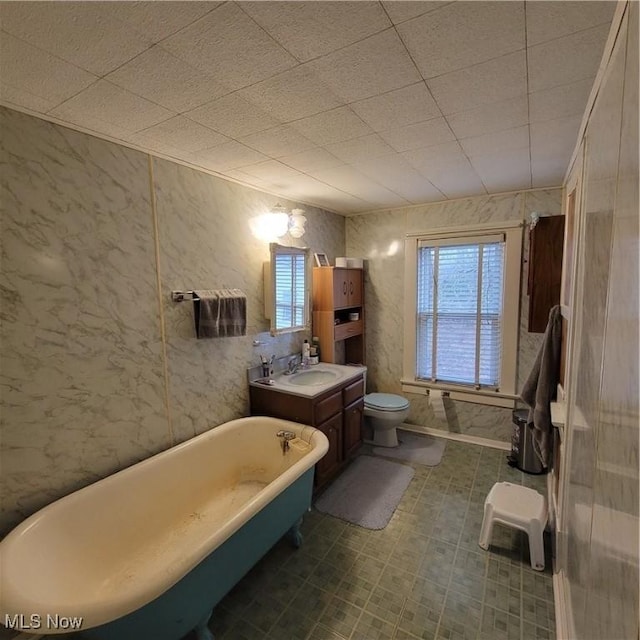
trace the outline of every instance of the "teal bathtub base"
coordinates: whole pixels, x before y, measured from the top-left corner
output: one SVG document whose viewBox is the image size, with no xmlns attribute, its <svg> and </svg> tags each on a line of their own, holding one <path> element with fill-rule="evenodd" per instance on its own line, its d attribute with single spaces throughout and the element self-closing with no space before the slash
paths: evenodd
<svg viewBox="0 0 640 640">
<path fill-rule="evenodd" d="M 198 629 L 198 640 L 211 640 L 205 634 L 206 624 L 213 608 L 286 532 L 296 547 L 302 542 L 299 527 L 302 517 L 311 505 L 313 474 L 312 467 L 255 515 L 239 530 L 165 593 L 143 607 L 121 618 L 74 635 L 89 640 L 138 640 L 145 638 L 156 640 L 179 640 L 193 629 Z"/>
</svg>

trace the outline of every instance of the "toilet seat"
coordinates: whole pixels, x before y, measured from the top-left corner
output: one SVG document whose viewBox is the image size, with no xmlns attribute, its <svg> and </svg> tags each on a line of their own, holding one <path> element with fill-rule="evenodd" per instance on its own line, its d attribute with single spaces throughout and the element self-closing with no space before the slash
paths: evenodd
<svg viewBox="0 0 640 640">
<path fill-rule="evenodd" d="M 365 407 L 379 411 L 396 412 L 404 410 L 408 408 L 410 403 L 406 398 L 395 394 L 383 393 L 372 393 L 365 395 L 364 401 Z"/>
</svg>

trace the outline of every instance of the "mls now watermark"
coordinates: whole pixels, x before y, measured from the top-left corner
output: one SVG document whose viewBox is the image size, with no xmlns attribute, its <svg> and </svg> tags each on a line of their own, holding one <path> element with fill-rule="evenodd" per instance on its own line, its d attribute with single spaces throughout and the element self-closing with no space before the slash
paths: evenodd
<svg viewBox="0 0 640 640">
<path fill-rule="evenodd" d="M 73 617 L 48 614 L 45 617 L 38 614 L 24 615 L 26 614 L 17 614 L 13 615 L 5 614 L 4 619 L 4 626 L 9 629 L 22 631 L 27 630 L 37 630 L 41 629 L 52 630 L 67 630 L 71 631 L 81 629 L 83 621 L 83 617 Z"/>
</svg>

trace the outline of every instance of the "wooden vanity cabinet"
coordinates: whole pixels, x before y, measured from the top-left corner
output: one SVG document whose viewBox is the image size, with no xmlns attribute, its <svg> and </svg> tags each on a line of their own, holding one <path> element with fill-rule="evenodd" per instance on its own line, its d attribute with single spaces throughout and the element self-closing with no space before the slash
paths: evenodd
<svg viewBox="0 0 640 640">
<path fill-rule="evenodd" d="M 313 426 L 322 431 L 329 439 L 329 449 L 326 455 L 316 464 L 315 481 L 316 488 L 320 488 L 335 477 L 362 442 L 362 436 L 364 401 L 364 377 L 359 377 L 336 386 L 314 398 L 307 398 L 269 389 L 250 386 L 251 415 L 265 415 L 294 421 Z"/>
<path fill-rule="evenodd" d="M 352 363 L 364 364 L 365 359 L 364 336 L 365 331 L 364 318 L 364 286 L 363 269 L 334 267 L 316 267 L 313 271 L 313 334 L 319 337 L 321 360 L 325 362 L 345 364 Z M 348 317 L 352 313 L 358 313 L 358 320 L 352 320 Z"/>
<path fill-rule="evenodd" d="M 541 217 L 529 233 L 529 258 L 527 291 L 529 299 L 528 332 L 543 333 L 547 325 L 549 313 L 553 306 L 560 304 L 565 216 L 555 216 Z"/>
</svg>

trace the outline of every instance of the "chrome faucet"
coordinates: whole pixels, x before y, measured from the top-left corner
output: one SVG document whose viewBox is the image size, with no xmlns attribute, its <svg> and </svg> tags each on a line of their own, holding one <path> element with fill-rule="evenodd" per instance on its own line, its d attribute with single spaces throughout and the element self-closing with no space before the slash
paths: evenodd
<svg viewBox="0 0 640 640">
<path fill-rule="evenodd" d="M 293 432 L 283 430 L 279 430 L 276 434 L 278 438 L 281 438 L 281 444 L 283 452 L 283 456 L 290 449 L 289 441 L 296 438 L 296 434 Z"/>
<path fill-rule="evenodd" d="M 293 356 L 293 357 L 289 359 L 287 371 L 284 373 L 287 375 L 291 375 L 297 372 L 301 364 L 299 361 L 297 356 Z"/>
</svg>

